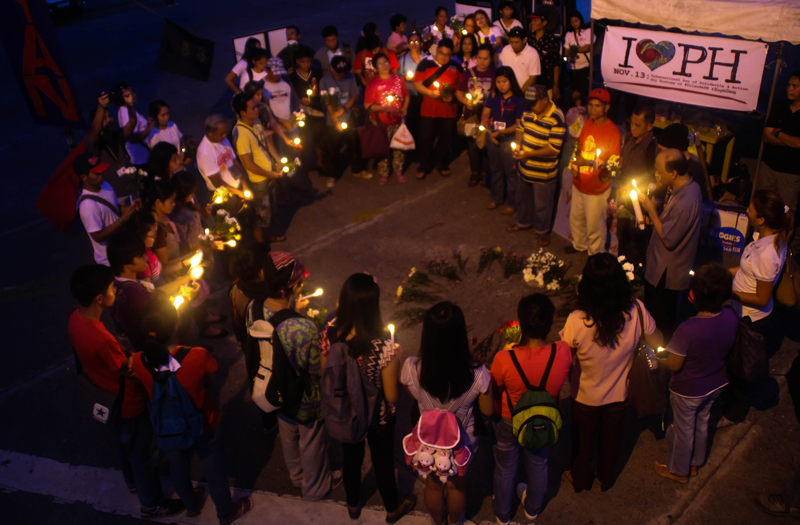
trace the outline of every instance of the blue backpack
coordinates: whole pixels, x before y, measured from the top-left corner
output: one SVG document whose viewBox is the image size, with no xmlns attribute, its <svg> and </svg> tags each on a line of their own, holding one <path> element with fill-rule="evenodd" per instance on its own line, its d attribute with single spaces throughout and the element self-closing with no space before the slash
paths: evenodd
<svg viewBox="0 0 800 525">
<path fill-rule="evenodd" d="M 183 450 L 192 447 L 203 433 L 203 415 L 195 408 L 191 399 L 172 371 L 156 371 L 143 357 L 142 362 L 153 378 L 152 392 L 150 406 L 150 418 L 156 435 L 159 448 L 166 451 Z M 180 363 L 190 351 L 190 347 L 180 347 L 173 357 Z"/>
</svg>

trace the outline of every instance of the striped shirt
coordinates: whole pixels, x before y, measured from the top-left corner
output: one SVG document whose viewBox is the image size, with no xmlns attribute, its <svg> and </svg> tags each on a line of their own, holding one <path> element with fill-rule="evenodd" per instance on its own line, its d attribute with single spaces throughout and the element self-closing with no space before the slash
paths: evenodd
<svg viewBox="0 0 800 525">
<path fill-rule="evenodd" d="M 523 131 L 522 146 L 522 151 L 529 151 L 543 148 L 549 144 L 558 152 L 553 155 L 527 158 L 519 162 L 519 171 L 523 179 L 529 182 L 553 182 L 557 176 L 558 161 L 565 137 L 566 131 L 565 119 L 563 113 L 552 101 L 550 106 L 541 116 L 537 116 L 533 111 L 527 111 L 523 114 L 518 131 Z"/>
</svg>

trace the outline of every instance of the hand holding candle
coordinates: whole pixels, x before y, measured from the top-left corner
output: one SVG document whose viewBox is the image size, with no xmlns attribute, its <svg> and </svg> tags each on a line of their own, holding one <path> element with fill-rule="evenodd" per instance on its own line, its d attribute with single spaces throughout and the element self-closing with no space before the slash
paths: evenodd
<svg viewBox="0 0 800 525">
<path fill-rule="evenodd" d="M 395 345 L 395 327 L 393 324 L 389 324 L 388 327 L 387 327 L 391 335 L 391 343 L 393 349 Z"/>
<path fill-rule="evenodd" d="M 644 223 L 644 219 L 640 203 L 638 194 L 636 190 L 632 190 L 630 193 L 630 197 L 634 208 L 637 224 L 640 230 L 644 230 L 645 227 Z"/>
<path fill-rule="evenodd" d="M 249 199 L 252 198 L 252 193 L 248 190 L 244 190 L 243 194 L 244 194 L 245 199 Z"/>
<path fill-rule="evenodd" d="M 313 297 L 317 297 L 323 295 L 323 289 L 319 288 L 312 294 L 304 296 L 300 296 L 300 300 L 304 300 L 309 299 Z"/>
<path fill-rule="evenodd" d="M 192 267 L 189 273 L 192 280 L 197 280 L 201 278 L 204 272 L 204 268 L 202 266 Z"/>
<path fill-rule="evenodd" d="M 191 257 L 190 262 L 190 267 L 192 268 L 199 267 L 203 260 L 203 254 L 202 250 L 197 250 L 197 252 Z"/>
<path fill-rule="evenodd" d="M 601 149 L 598 148 L 596 151 L 596 154 L 594 162 L 593 169 L 599 169 L 600 167 L 600 159 Z"/>
</svg>

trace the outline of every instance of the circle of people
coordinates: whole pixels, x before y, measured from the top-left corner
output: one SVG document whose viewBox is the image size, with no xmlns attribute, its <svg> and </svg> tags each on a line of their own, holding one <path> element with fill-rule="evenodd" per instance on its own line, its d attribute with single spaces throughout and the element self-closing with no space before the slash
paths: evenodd
<svg viewBox="0 0 800 525">
<path fill-rule="evenodd" d="M 190 345 L 193 323 L 204 338 L 225 338 L 229 333 L 218 326 L 226 317 L 208 308 L 209 286 L 191 272 L 198 249 L 206 254 L 207 267 L 219 260 L 234 279 L 229 294 L 234 335 L 244 351 L 248 377 L 267 433 L 278 431 L 290 479 L 308 501 L 320 500 L 343 482 L 351 519 L 361 515 L 361 466 L 368 441 L 387 523 L 394 523 L 414 509 L 414 501 L 399 498 L 394 469 L 395 409 L 402 387 L 417 401 L 420 418 L 403 443 L 407 464 L 425 477 L 424 504 L 434 523 L 463 523 L 471 457 L 477 452 L 489 416 L 494 427 L 494 508 L 499 524 L 511 521 L 518 500 L 531 521 L 545 509 L 549 451 L 561 427 L 560 412 L 536 427 L 515 424 L 515 413 L 558 403 L 563 384 L 571 376 L 572 464 L 564 478 L 578 491 L 590 489 L 595 478 L 605 490 L 614 484 L 632 359 L 642 337 L 652 348 L 666 347 L 658 362 L 669 370 L 672 413 L 666 461 L 654 467 L 659 475 L 684 484 L 704 465 L 710 407 L 729 384 L 725 364 L 740 318 L 760 332 L 772 312 L 772 293 L 785 259 L 794 216 L 775 191 L 756 191 L 746 214 L 760 236 L 743 250 L 741 265 L 728 271 L 713 263 L 693 271 L 703 193 L 693 173 L 686 132 L 678 126 L 653 139 L 654 110 L 643 105 L 634 110 L 625 143 L 607 115 L 611 96 L 603 88 L 588 92 L 587 118 L 567 163 L 574 172 L 570 223 L 574 251 L 589 251 L 578 288 L 578 302 L 555 343 L 547 343 L 556 309 L 546 294 L 526 295 L 517 306 L 521 340 L 496 354 L 490 370 L 472 360 L 464 315 L 457 305 L 445 301 L 429 309 L 424 319 L 418 357 L 403 359 L 401 347 L 383 325 L 377 281 L 367 273 L 354 274 L 343 284 L 334 316 L 319 326 L 307 317 L 308 297 L 301 294 L 308 271 L 296 256 L 269 248 L 286 237 L 268 235 L 285 172 L 281 159 L 289 155 L 315 156 L 330 188 L 344 171 L 337 153 L 347 145 L 353 176 L 371 179 L 357 136 L 359 85 L 364 87 L 363 108 L 390 141 L 406 123 L 419 144 L 418 181 L 435 170 L 448 177 L 447 155 L 456 132 L 467 138 L 471 187 L 485 180 L 484 160 L 491 166 L 491 210 L 505 204 L 505 213 L 518 216 L 509 231 L 533 229 L 543 247 L 549 243 L 558 167 L 568 130 L 557 92 L 561 44 L 548 31 L 545 13 L 529 15 L 530 35 L 514 17 L 514 3 L 502 1 L 496 25 L 483 10 L 465 18 L 461 36 L 449 26 L 447 9 L 437 7 L 435 24 L 406 36 L 407 18 L 393 15 L 387 47 L 381 43 L 375 23 L 366 25 L 355 59 L 332 25 L 322 29 L 325 46 L 316 52 L 300 44 L 299 28 L 286 29 L 290 44 L 273 59 L 252 41 L 225 81 L 233 91 L 234 130 L 223 115 L 210 115 L 195 154 L 171 119 L 167 102 L 152 101 L 146 118 L 136 112 L 137 93 L 125 82 L 99 97 L 86 150 L 72 164 L 83 185 L 78 207 L 97 262 L 74 272 L 71 287 L 79 306 L 70 317 L 69 332 L 82 373 L 96 387 L 116 396 L 109 426 L 120 455 L 126 486 L 139 497 L 142 517 L 195 516 L 202 510 L 206 488 L 194 487 L 189 476 L 193 455 L 199 455 L 220 523 L 233 523 L 253 507 L 251 498 L 232 499 L 224 466 L 219 412 L 205 386 L 219 366 L 208 350 Z M 621 250 L 628 231 L 629 260 L 606 254 L 606 206 L 612 190 L 608 164 L 613 156 L 646 187 L 655 168 L 656 189 L 638 197 L 651 232 L 645 255 L 638 252 L 644 216 L 620 223 Z M 220 206 L 243 219 L 245 242 L 214 257 L 199 241 L 212 206 L 197 204 L 197 178 L 184 168 L 194 160 L 209 191 L 227 190 L 232 197 Z M 587 33 L 577 12 L 563 49 L 577 48 L 566 61 L 574 86 L 588 85 Z M 403 149 L 393 149 L 378 162 L 379 183 L 405 182 Z M 166 454 L 178 499 L 165 498 L 155 469 L 153 442 Z M 343 470 L 332 472 L 328 459 L 329 433 L 340 438 L 344 455 Z M 629 264 L 644 265 L 645 301 L 633 299 Z M 190 284 L 197 293 L 180 311 L 167 299 Z M 100 319 L 108 308 L 120 338 L 111 335 Z M 362 385 L 356 400 L 350 381 L 354 369 Z M 514 485 L 520 460 L 528 483 Z M 118 106 L 118 130 L 109 113 L 110 102 Z M 651 195 L 667 189 L 663 209 Z M 591 465 L 599 431 L 599 460 Z M 124 176 L 131 165 L 142 178 Z M 681 307 L 691 301 L 693 318 Z M 576 86 L 573 102 L 584 97 Z"/>
</svg>

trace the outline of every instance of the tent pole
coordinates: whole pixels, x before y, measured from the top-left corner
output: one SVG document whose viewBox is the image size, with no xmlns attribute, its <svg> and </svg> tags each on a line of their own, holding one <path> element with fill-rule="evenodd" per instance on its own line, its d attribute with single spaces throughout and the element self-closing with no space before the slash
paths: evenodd
<svg viewBox="0 0 800 525">
<path fill-rule="evenodd" d="M 594 70 L 595 59 L 594 50 L 594 39 L 595 21 L 592 17 L 590 27 L 590 35 L 589 39 L 591 47 L 590 50 L 590 67 L 589 82 L 587 94 L 591 93 L 593 84 Z"/>
<path fill-rule="evenodd" d="M 784 43 L 782 40 L 778 45 L 776 52 L 776 64 L 769 98 L 767 111 L 765 119 L 765 124 L 771 113 L 778 77 L 783 61 L 783 55 Z M 755 175 L 753 179 L 753 190 L 751 193 L 751 201 L 756 189 L 763 155 L 764 145 L 764 141 L 762 136 L 759 151 Z"/>
</svg>

